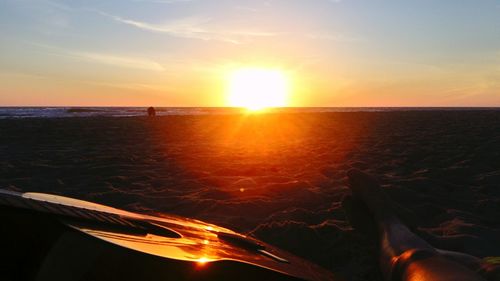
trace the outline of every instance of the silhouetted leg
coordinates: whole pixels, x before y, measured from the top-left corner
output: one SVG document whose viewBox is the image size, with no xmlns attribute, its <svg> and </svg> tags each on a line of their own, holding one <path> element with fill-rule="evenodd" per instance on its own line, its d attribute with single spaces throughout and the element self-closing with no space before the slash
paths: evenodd
<svg viewBox="0 0 500 281">
<path fill-rule="evenodd" d="M 410 231 L 396 216 L 391 207 L 391 201 L 382 191 L 376 181 L 368 175 L 357 170 L 351 170 L 348 172 L 349 184 L 354 196 L 363 202 L 373 217 L 377 225 L 380 241 L 380 263 L 382 272 L 387 280 L 483 280 L 480 276 L 464 266 L 448 258 L 415 234 Z"/>
</svg>

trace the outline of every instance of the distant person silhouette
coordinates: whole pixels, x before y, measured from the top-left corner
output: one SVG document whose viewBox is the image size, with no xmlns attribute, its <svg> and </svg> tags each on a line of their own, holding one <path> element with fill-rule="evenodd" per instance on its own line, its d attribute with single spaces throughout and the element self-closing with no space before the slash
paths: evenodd
<svg viewBox="0 0 500 281">
<path fill-rule="evenodd" d="M 156 116 L 156 112 L 155 108 L 151 106 L 151 107 L 148 108 L 147 111 L 149 117 L 154 117 Z"/>
</svg>

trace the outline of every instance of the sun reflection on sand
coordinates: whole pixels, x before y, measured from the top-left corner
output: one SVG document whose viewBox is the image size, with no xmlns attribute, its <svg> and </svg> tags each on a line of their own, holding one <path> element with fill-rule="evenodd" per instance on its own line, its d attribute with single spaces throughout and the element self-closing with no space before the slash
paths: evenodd
<svg viewBox="0 0 500 281">
<path fill-rule="evenodd" d="M 179 127 L 159 127 L 155 132 L 162 132 L 162 138 L 166 139 L 170 145 L 165 150 L 178 167 L 189 177 L 189 182 L 182 186 L 193 185 L 206 187 L 199 196 L 207 196 L 211 199 L 227 198 L 249 198 L 257 196 L 275 197 L 287 192 L 307 189 L 326 179 L 322 172 L 326 168 L 324 163 L 342 163 L 345 155 L 350 152 L 354 141 L 344 141 L 353 135 L 359 135 L 360 128 L 349 125 L 340 118 L 329 118 L 323 115 L 276 113 L 270 109 L 269 113 L 257 114 L 237 114 L 225 116 L 198 116 L 189 118 L 189 126 Z M 182 131 L 182 140 L 171 132 L 176 130 Z M 212 207 L 228 206 L 221 203 Z M 203 204 L 212 204 L 207 199 Z M 370 134 L 367 129 L 364 134 Z"/>
</svg>

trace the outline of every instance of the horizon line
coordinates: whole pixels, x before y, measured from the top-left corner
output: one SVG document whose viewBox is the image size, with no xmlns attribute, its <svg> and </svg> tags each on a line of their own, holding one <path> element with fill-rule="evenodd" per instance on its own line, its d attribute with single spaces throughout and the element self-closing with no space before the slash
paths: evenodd
<svg viewBox="0 0 500 281">
<path fill-rule="evenodd" d="M 116 106 L 96 105 L 0 105 L 0 108 L 142 108 L 146 108 L 151 106 L 158 108 L 194 108 L 233 109 L 245 109 L 245 107 L 219 106 L 169 106 L 159 105 L 157 106 L 153 105 L 129 106 L 131 105 L 126 106 L 114 105 Z M 491 109 L 500 109 L 500 105 L 498 106 L 294 106 L 272 107 L 266 109 L 282 109 L 305 108 L 468 108 Z"/>
</svg>

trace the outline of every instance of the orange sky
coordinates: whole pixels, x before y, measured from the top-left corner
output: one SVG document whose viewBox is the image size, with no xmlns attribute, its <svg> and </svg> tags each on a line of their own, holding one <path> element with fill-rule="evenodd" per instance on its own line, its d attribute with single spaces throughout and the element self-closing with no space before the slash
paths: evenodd
<svg viewBox="0 0 500 281">
<path fill-rule="evenodd" d="M 8 1 L 0 2 L 0 106 L 148 106 L 228 106 L 227 75 L 241 68 L 280 69 L 290 80 L 290 91 L 287 106 L 500 106 L 500 43 L 498 5 L 495 1 L 465 2 L 459 5 L 450 0 L 396 3 L 392 1 L 332 0 L 305 1 L 301 0 L 239 1 L 220 0 L 118 1 L 74 1 L 70 3 L 54 0 L 32 1 Z"/>
</svg>

